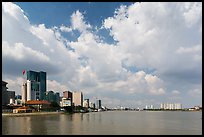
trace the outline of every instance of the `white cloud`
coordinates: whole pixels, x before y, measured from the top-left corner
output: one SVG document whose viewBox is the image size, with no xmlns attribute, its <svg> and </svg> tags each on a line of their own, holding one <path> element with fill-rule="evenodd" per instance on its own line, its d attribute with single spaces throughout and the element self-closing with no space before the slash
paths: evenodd
<svg viewBox="0 0 204 137">
<path fill-rule="evenodd" d="M 63 32 L 71 32 L 72 30 L 72 28 L 64 26 L 63 24 L 61 27 L 60 25 L 60 30 Z"/>
<path fill-rule="evenodd" d="M 71 18 L 72 28 L 80 31 L 81 32 L 87 31 L 86 30 L 91 28 L 91 25 L 90 24 L 86 24 L 84 20 L 84 17 L 81 12 L 80 13 L 78 9 L 76 12 L 71 15 Z"/>
<path fill-rule="evenodd" d="M 9 3 L 10 6 L 16 8 L 10 8 L 10 10 L 3 8 L 2 11 L 2 26 L 3 30 L 2 30 L 3 52 L 2 50 L 3 56 L 3 72 L 12 75 L 16 75 L 20 71 L 24 69 L 29 69 L 38 71 L 42 70 L 46 71 L 50 75 L 54 75 L 59 74 L 63 72 L 67 74 L 68 77 L 74 75 L 75 68 L 77 65 L 77 56 L 73 55 L 72 51 L 68 50 L 65 45 L 66 41 L 61 36 L 54 28 L 48 28 L 43 24 L 35 25 L 31 25 L 27 19 L 21 16 L 25 16 L 23 10 L 19 7 L 13 3 Z M 9 14 L 15 15 L 19 20 L 14 19 L 14 17 Z M 28 25 L 24 27 L 25 21 Z M 16 69 L 10 69 L 14 67 L 12 66 L 16 66 Z M 68 65 L 71 69 L 66 69 Z M 13 14 L 17 12 L 19 14 Z M 7 6 L 4 2 L 3 4 Z"/>
<path fill-rule="evenodd" d="M 197 88 L 195 89 L 191 89 L 186 93 L 192 97 L 201 98 L 202 98 L 202 89 Z"/>
<path fill-rule="evenodd" d="M 177 90 L 173 90 L 172 93 L 174 95 L 179 95 L 181 93 Z"/>
<path fill-rule="evenodd" d="M 71 90 L 65 85 L 61 84 L 55 80 L 47 80 L 47 91 L 61 92 L 62 93 L 64 91 Z"/>
<path fill-rule="evenodd" d="M 22 24 L 24 27 L 28 27 L 29 21 L 23 10 L 18 6 L 14 4 L 13 4 L 10 2 L 3 2 L 2 5 L 2 9 L 4 12 L 6 14 L 13 17 L 16 21 L 22 23 Z"/>
<path fill-rule="evenodd" d="M 7 79 L 9 78 L 3 80 L 5 81 L 9 84 L 7 84 L 8 89 L 6 90 L 11 91 L 15 91 L 16 96 L 17 94 L 21 94 L 21 88 L 22 84 L 25 80 L 25 79 L 21 77 L 17 77 L 14 79 Z"/>
<path fill-rule="evenodd" d="M 190 27 L 195 24 L 199 21 L 200 18 L 201 20 L 202 14 L 202 3 L 200 2 L 196 3 L 185 3 L 183 10 L 184 10 L 183 16 L 184 16 L 186 23 L 187 26 Z"/>
<path fill-rule="evenodd" d="M 24 46 L 23 43 L 15 43 L 15 45 L 14 46 L 10 46 L 7 42 L 3 41 L 2 47 L 3 49 L 2 53 L 5 58 L 10 57 L 14 59 L 21 60 L 26 60 L 27 58 L 31 58 L 32 60 L 32 58 L 36 60 L 36 59 L 43 62 L 49 62 L 50 60 L 50 58 L 41 52 L 34 50 L 29 47 Z"/>
<path fill-rule="evenodd" d="M 194 53 L 201 52 L 202 51 L 202 47 L 199 45 L 197 45 L 193 47 L 186 47 L 188 48 L 183 47 L 179 47 L 176 51 L 176 53 L 181 54 L 190 53 Z"/>
</svg>

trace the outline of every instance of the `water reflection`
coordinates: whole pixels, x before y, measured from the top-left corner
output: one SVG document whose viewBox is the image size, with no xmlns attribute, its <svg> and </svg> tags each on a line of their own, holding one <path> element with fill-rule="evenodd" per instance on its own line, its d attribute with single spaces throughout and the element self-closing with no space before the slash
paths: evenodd
<svg viewBox="0 0 204 137">
<path fill-rule="evenodd" d="M 158 135 L 179 134 L 202 134 L 202 119 L 200 119 L 203 113 L 199 112 L 145 112 L 92 112 L 88 113 L 62 114 L 57 115 L 35 116 L 13 117 L 2 117 L 2 134 L 5 135 L 52 135 L 87 135 L 85 134 L 94 135 L 99 135 L 108 134 L 112 135 L 125 134 L 139 135 L 152 134 Z"/>
<path fill-rule="evenodd" d="M 72 134 L 73 128 L 73 115 L 71 114 L 62 114 L 61 116 L 60 114 L 59 126 L 59 130 L 58 134 L 66 135 L 67 134 Z"/>
</svg>

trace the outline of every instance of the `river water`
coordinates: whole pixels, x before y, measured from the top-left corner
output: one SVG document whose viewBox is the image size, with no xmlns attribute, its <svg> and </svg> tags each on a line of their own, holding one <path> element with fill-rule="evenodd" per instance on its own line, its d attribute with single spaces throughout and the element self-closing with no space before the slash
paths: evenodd
<svg viewBox="0 0 204 137">
<path fill-rule="evenodd" d="M 105 111 L 103 112 L 77 113 L 73 114 L 62 114 L 44 115 L 12 117 L 13 116 L 2 116 L 2 135 L 8 135 L 10 134 L 15 135 L 64 135 L 103 135 L 193 135 L 202 135 L 202 112 L 194 112 L 172 111 Z"/>
</svg>

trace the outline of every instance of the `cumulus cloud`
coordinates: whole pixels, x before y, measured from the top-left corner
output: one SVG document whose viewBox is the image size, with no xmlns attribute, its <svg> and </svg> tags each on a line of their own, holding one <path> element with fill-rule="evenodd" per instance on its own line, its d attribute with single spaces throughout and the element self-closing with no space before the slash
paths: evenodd
<svg viewBox="0 0 204 137">
<path fill-rule="evenodd" d="M 177 90 L 173 90 L 172 93 L 173 95 L 177 95 L 181 93 Z"/>
<path fill-rule="evenodd" d="M 17 94 L 21 94 L 21 89 L 22 83 L 26 80 L 22 77 L 17 77 L 13 79 L 7 78 L 3 80 L 5 81 L 9 84 L 7 84 L 8 89 L 6 90 L 11 91 L 15 91 L 16 96 Z"/>
<path fill-rule="evenodd" d="M 198 21 L 202 15 L 202 3 L 186 3 L 185 2 L 184 7 L 182 7 L 183 12 L 184 11 L 183 15 L 185 19 L 187 26 L 190 27 L 198 22 Z"/>
<path fill-rule="evenodd" d="M 197 88 L 195 89 L 191 89 L 187 92 L 191 97 L 202 98 L 202 89 Z"/>
<path fill-rule="evenodd" d="M 180 47 L 175 51 L 179 54 L 192 53 L 196 52 L 194 53 L 199 52 L 201 52 L 202 48 L 200 45 L 196 45 L 198 46 L 191 47 L 187 47 L 187 48 L 184 47 Z"/>
<path fill-rule="evenodd" d="M 47 80 L 47 91 L 51 91 L 63 93 L 61 92 L 66 91 L 70 89 L 65 85 L 61 84 L 55 80 Z"/>
<path fill-rule="evenodd" d="M 81 32 L 86 31 L 86 30 L 91 28 L 91 25 L 90 24 L 86 24 L 85 20 L 84 22 L 84 17 L 82 13 L 78 10 L 76 12 L 72 14 L 71 18 L 72 28 L 80 31 Z"/>
<path fill-rule="evenodd" d="M 34 58 L 38 60 L 43 62 L 47 62 L 50 61 L 50 58 L 41 52 L 37 51 L 23 45 L 23 43 L 15 43 L 15 45 L 13 47 L 8 44 L 7 42 L 3 41 L 2 48 L 4 49 L 2 53 L 5 58 L 10 57 L 14 59 L 21 60 L 25 60 L 27 58 Z"/>
<path fill-rule="evenodd" d="M 64 26 L 63 24 L 61 27 L 60 25 L 60 30 L 63 32 L 71 32 L 72 30 L 72 28 Z"/>
</svg>

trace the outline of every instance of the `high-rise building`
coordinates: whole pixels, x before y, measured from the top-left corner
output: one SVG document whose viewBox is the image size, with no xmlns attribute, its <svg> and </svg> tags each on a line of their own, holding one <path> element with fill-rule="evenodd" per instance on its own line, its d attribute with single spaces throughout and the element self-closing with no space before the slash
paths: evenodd
<svg viewBox="0 0 204 137">
<path fill-rule="evenodd" d="M 46 91 L 45 100 L 46 100 L 50 102 L 56 102 L 59 106 L 60 104 L 60 100 L 59 93 L 58 92 L 54 93 L 53 91 L 48 91 L 47 93 Z"/>
<path fill-rule="evenodd" d="M 15 91 L 7 91 L 8 94 L 9 104 L 14 104 L 15 102 Z"/>
<path fill-rule="evenodd" d="M 83 106 L 83 107 L 88 108 L 89 108 L 89 99 L 84 99 Z"/>
<path fill-rule="evenodd" d="M 102 108 L 101 105 L 101 100 L 97 100 L 96 103 L 96 107 L 97 109 L 101 109 Z"/>
<path fill-rule="evenodd" d="M 8 83 L 4 81 L 2 81 L 2 106 L 7 106 L 9 104 L 14 104 L 15 102 L 15 91 L 10 91 L 6 90 L 8 89 L 6 86 Z"/>
<path fill-rule="evenodd" d="M 2 106 L 5 106 L 9 103 L 7 90 L 8 88 L 6 86 L 8 83 L 4 81 L 2 81 Z"/>
<path fill-rule="evenodd" d="M 45 99 L 46 87 L 46 72 L 41 72 L 43 71 L 37 72 L 33 71 L 29 70 L 28 72 L 27 70 L 27 81 L 23 83 L 22 88 L 22 102 L 24 102 L 30 100 L 43 100 Z"/>
<path fill-rule="evenodd" d="M 57 92 L 55 94 L 55 100 L 58 105 L 60 105 L 60 94 L 61 93 Z"/>
<path fill-rule="evenodd" d="M 71 102 L 72 104 L 73 97 L 72 92 L 68 91 L 64 91 L 63 94 L 63 98 L 69 99 Z"/>
<path fill-rule="evenodd" d="M 83 96 L 82 92 L 73 92 L 73 102 L 74 106 L 83 106 Z"/>
<path fill-rule="evenodd" d="M 27 82 L 24 82 L 22 85 L 22 90 L 21 88 L 22 92 L 22 103 L 25 103 L 27 100 Z"/>
</svg>

